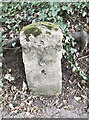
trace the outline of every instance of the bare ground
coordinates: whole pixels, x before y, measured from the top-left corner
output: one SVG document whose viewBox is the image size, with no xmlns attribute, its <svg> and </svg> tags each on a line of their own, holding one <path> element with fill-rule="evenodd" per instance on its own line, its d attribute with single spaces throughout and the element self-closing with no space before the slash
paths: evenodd
<svg viewBox="0 0 89 120">
<path fill-rule="evenodd" d="M 10 82 L 9 81 L 4 79 L 3 81 L 4 85 L 3 90 L 3 106 L 2 104 L 3 109 L 1 112 L 1 116 L 4 118 L 27 118 L 27 117 L 31 118 L 35 117 L 40 118 L 87 118 L 87 102 L 86 104 L 87 89 L 85 86 L 86 83 L 82 83 L 81 80 L 77 79 L 73 75 L 71 69 L 71 68 L 68 63 L 63 57 L 62 59 L 62 63 L 63 81 L 63 87 L 62 92 L 60 96 L 54 95 L 56 96 L 52 96 L 46 97 L 48 96 L 43 97 L 43 96 L 38 97 L 36 96 L 32 96 L 28 91 L 22 92 L 21 93 L 23 86 L 23 81 L 27 82 L 26 81 L 25 75 L 23 62 L 22 59 L 21 48 L 17 50 L 11 49 L 13 50 L 8 50 L 4 52 L 3 70 L 3 74 L 4 76 L 10 67 L 11 71 L 10 73 L 15 79 L 14 81 Z M 20 96 L 23 95 L 23 98 Z M 79 100 L 76 99 L 79 98 Z"/>
</svg>

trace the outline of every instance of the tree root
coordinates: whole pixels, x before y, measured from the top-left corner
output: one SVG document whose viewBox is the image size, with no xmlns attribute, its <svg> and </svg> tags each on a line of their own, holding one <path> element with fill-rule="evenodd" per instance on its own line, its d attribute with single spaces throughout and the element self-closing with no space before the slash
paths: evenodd
<svg viewBox="0 0 89 120">
<path fill-rule="evenodd" d="M 81 32 L 75 32 L 71 33 L 70 31 L 71 36 L 74 38 L 78 45 L 81 49 L 84 49 L 85 46 L 89 44 L 89 34 L 88 34 L 83 30 L 79 31 Z M 12 43 L 16 42 L 16 44 L 20 43 L 20 37 L 18 36 L 13 38 L 12 39 L 7 41 L 5 45 L 3 45 L 3 50 L 5 50 L 5 48 L 11 48 L 12 47 Z"/>
</svg>

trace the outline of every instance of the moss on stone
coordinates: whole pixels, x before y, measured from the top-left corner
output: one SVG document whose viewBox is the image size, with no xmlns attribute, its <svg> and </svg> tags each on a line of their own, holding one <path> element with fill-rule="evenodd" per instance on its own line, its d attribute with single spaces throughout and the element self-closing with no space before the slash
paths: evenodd
<svg viewBox="0 0 89 120">
<path fill-rule="evenodd" d="M 51 32 L 47 31 L 46 30 L 46 34 L 52 35 L 51 34 Z"/>
<path fill-rule="evenodd" d="M 24 32 L 26 36 L 26 40 L 29 41 L 29 37 L 31 34 L 35 36 L 33 37 L 35 37 L 41 34 L 42 33 L 41 30 L 36 27 L 32 26 L 33 27 L 29 27 L 27 30 L 26 28 Z"/>
<path fill-rule="evenodd" d="M 58 25 L 54 24 L 55 23 L 45 22 L 36 22 L 38 23 L 33 23 L 24 27 L 22 30 L 22 32 L 23 30 L 26 36 L 26 40 L 29 41 L 29 37 L 31 34 L 35 36 L 33 37 L 35 37 L 41 34 L 43 32 L 37 27 L 39 26 L 46 27 L 50 30 L 52 30 L 52 28 L 55 29 L 56 32 L 59 28 Z M 49 34 L 51 33 L 46 33 Z"/>
<path fill-rule="evenodd" d="M 45 26 L 42 26 L 42 28 L 45 28 Z"/>
<path fill-rule="evenodd" d="M 40 22 L 41 24 L 45 26 L 50 30 L 52 30 L 53 27 L 56 31 L 60 28 L 56 25 L 56 24 L 48 22 Z"/>
<path fill-rule="evenodd" d="M 55 28 L 55 31 L 59 30 L 57 29 L 59 28 Z"/>
</svg>

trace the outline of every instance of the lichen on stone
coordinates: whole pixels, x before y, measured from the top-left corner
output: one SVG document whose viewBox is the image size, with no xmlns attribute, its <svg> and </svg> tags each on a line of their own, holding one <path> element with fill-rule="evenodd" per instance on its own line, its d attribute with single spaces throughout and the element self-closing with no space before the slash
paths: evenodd
<svg viewBox="0 0 89 120">
<path fill-rule="evenodd" d="M 59 28 L 56 24 L 48 22 L 36 22 L 38 23 L 33 23 L 24 27 L 22 30 L 22 32 L 23 30 L 26 36 L 26 40 L 29 41 L 29 37 L 31 34 L 35 37 L 41 34 L 42 33 L 41 29 L 38 28 L 38 26 L 42 26 L 42 28 L 46 28 L 45 27 L 49 29 L 50 30 L 54 29 L 56 32 Z M 52 34 L 50 32 L 46 32 L 46 34 Z"/>
</svg>

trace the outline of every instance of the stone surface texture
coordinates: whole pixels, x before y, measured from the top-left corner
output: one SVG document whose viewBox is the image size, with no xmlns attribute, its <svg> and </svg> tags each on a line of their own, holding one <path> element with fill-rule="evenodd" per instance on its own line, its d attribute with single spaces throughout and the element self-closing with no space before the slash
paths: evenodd
<svg viewBox="0 0 89 120">
<path fill-rule="evenodd" d="M 61 67 L 62 49 L 62 39 L 63 37 L 61 29 L 55 24 L 48 22 L 37 22 L 39 23 L 34 23 L 27 26 L 23 28 L 21 32 L 20 33 L 20 42 L 22 47 L 22 51 L 24 66 L 25 67 L 26 79 L 28 84 L 29 90 L 31 90 L 33 94 L 38 95 L 52 95 L 59 94 L 61 93 L 62 83 L 62 76 Z"/>
</svg>

